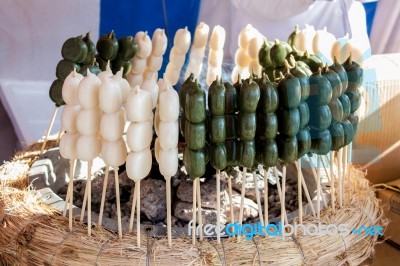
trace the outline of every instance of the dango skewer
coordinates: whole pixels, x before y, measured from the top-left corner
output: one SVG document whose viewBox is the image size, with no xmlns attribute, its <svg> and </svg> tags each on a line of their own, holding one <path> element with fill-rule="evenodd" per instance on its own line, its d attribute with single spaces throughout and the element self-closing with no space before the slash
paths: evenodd
<svg viewBox="0 0 400 266">
<path fill-rule="evenodd" d="M 126 169 L 128 177 L 135 182 L 136 206 L 137 219 L 136 220 L 137 246 L 140 247 L 141 232 L 140 227 L 140 181 L 150 173 L 152 164 L 152 155 L 150 149 L 150 145 L 152 138 L 152 126 L 153 122 L 152 103 L 152 96 L 148 91 L 140 89 L 140 86 L 136 86 L 130 94 L 127 101 L 126 110 L 127 118 L 131 122 L 127 132 L 127 144 L 131 151 L 128 156 L 126 162 Z M 129 228 L 132 228 L 133 219 L 131 219 Z M 131 213 L 131 218 L 133 217 Z"/>
<path fill-rule="evenodd" d="M 167 217 L 167 229 L 168 243 L 169 247 L 172 247 L 171 203 L 171 176 L 175 175 L 178 168 L 178 149 L 179 129 L 179 125 L 178 121 L 179 117 L 179 98 L 178 94 L 166 80 L 162 82 L 159 82 L 160 86 L 159 91 L 158 104 L 157 109 L 160 111 L 156 114 L 159 116 L 159 123 L 157 133 L 160 136 L 156 139 L 155 148 L 155 157 L 159 164 L 160 172 L 164 177 L 166 184 Z M 168 134 L 169 138 L 165 138 Z"/>
</svg>

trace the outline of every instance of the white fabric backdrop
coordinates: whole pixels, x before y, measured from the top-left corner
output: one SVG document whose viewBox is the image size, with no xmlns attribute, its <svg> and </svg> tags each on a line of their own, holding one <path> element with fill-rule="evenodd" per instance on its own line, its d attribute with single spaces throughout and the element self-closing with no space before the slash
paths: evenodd
<svg viewBox="0 0 400 266">
<path fill-rule="evenodd" d="M 43 135 L 49 121 L 54 106 L 48 95 L 51 82 L 56 79 L 55 72 L 56 65 L 61 58 L 61 47 L 66 38 L 83 34 L 82 30 L 90 31 L 94 40 L 98 40 L 100 7 L 99 0 L 87 0 L 83 1 L 77 0 L 36 0 L 32 1 L 26 0 L 2 0 L 0 7 L 0 98 L 12 121 L 15 130 L 23 147 L 35 141 Z M 59 116 L 57 117 L 53 133 L 59 129 Z"/>
<path fill-rule="evenodd" d="M 371 44 L 373 54 L 390 53 L 400 53 L 400 0 L 379 0 L 378 3 L 372 28 L 371 33 Z"/>
<path fill-rule="evenodd" d="M 251 24 L 270 40 L 278 39 L 285 40 L 294 29 L 294 25 L 299 24 L 302 29 L 305 24 L 314 25 L 316 30 L 322 29 L 326 26 L 329 32 L 333 33 L 337 38 L 342 37 L 348 32 L 369 48 L 369 43 L 366 26 L 366 16 L 364 8 L 360 2 L 349 0 L 318 1 L 310 0 L 231 0 L 227 1 L 213 0 L 203 0 L 200 8 L 199 21 L 204 21 L 208 23 L 211 28 L 218 24 L 224 27 L 227 32 L 227 43 L 224 48 L 224 57 L 229 60 L 233 58 L 238 46 L 237 42 L 238 34 L 247 24 Z"/>
<path fill-rule="evenodd" d="M 26 0 L 2 0 L 0 7 L 0 79 L 45 80 L 51 80 L 55 79 L 55 68 L 58 62 L 61 58 L 61 47 L 66 38 L 83 34 L 83 31 L 91 31 L 92 38 L 98 40 L 99 24 L 99 0 L 87 0 L 83 1 L 77 0 L 36 0 L 32 1 Z"/>
</svg>

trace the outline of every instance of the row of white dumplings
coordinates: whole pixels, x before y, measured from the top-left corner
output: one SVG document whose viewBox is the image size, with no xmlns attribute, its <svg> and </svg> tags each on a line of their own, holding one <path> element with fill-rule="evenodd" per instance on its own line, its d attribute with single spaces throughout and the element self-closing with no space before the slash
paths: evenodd
<svg viewBox="0 0 400 266">
<path fill-rule="evenodd" d="M 72 160 L 79 159 L 85 161 L 90 161 L 100 155 L 108 166 L 118 167 L 126 161 L 127 165 L 128 176 L 135 181 L 146 177 L 151 168 L 152 159 L 149 147 L 153 136 L 153 110 L 159 99 L 161 103 L 157 112 L 161 114 L 161 123 L 156 121 L 158 141 L 163 151 L 173 151 L 176 156 L 162 156 L 163 160 L 159 161 L 166 173 L 171 174 L 176 172 L 178 159 L 177 152 L 178 133 L 179 99 L 177 92 L 165 80 L 160 79 L 158 83 L 154 83 L 156 87 L 151 91 L 142 89 L 138 86 L 132 89 L 126 80 L 122 78 L 121 71 L 114 75 L 108 69 L 96 76 L 88 71 L 86 78 L 74 71 L 65 80 L 63 88 L 63 98 L 66 104 L 62 113 L 61 123 L 66 132 L 62 136 L 60 142 L 60 152 L 63 158 Z M 126 118 L 131 122 L 126 133 L 126 139 L 130 152 L 129 157 L 123 135 L 126 122 Z M 159 154 L 157 148 L 157 159 Z"/>
</svg>

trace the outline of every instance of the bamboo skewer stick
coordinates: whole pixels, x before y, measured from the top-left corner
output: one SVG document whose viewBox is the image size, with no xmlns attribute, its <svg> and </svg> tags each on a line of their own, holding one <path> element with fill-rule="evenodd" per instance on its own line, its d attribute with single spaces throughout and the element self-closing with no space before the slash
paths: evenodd
<svg viewBox="0 0 400 266">
<path fill-rule="evenodd" d="M 62 215 L 65 217 L 66 215 L 70 200 L 70 189 L 71 183 L 69 183 L 68 185 L 67 192 L 65 200 L 64 207 Z M 71 165 L 71 161 L 70 159 L 70 163 Z M 69 181 L 71 182 L 71 180 Z"/>
<path fill-rule="evenodd" d="M 91 159 L 88 163 L 88 175 L 87 184 L 88 190 L 87 188 L 88 195 L 88 199 L 87 204 L 88 204 L 87 208 L 88 216 L 87 222 L 88 228 L 88 236 L 91 236 L 91 175 L 92 161 Z"/>
<path fill-rule="evenodd" d="M 315 169 L 315 167 L 312 163 L 311 159 L 308 158 L 308 161 L 310 165 L 313 175 L 315 182 L 318 183 L 318 175 Z M 317 185 L 317 190 L 320 190 L 320 195 L 322 195 L 322 201 L 325 208 L 327 207 L 327 205 L 324 194 L 323 193 L 321 185 L 319 188 Z M 318 156 L 317 157 L 318 159 Z"/>
<path fill-rule="evenodd" d="M 88 173 L 87 182 L 86 184 L 84 197 L 82 205 L 81 213 L 80 218 L 80 222 L 82 223 L 84 219 L 85 215 L 86 208 L 88 197 L 88 185 L 91 180 L 89 182 L 89 179 L 91 179 L 91 168 L 89 172 L 89 161 L 88 163 Z"/>
<path fill-rule="evenodd" d="M 85 192 L 83 201 L 82 206 L 80 218 L 80 222 L 82 223 L 84 219 L 85 215 L 87 201 L 88 185 L 86 182 Z"/>
<path fill-rule="evenodd" d="M 192 220 L 193 224 L 192 231 L 192 244 L 195 245 L 196 243 L 196 202 L 197 182 L 195 178 L 193 181 L 193 185 L 192 202 Z"/>
<path fill-rule="evenodd" d="M 277 168 L 275 166 L 274 169 L 274 173 L 276 180 L 278 195 L 279 199 L 282 205 L 282 201 L 283 199 L 281 186 L 279 181 L 279 177 L 277 172 Z M 285 211 L 284 216 L 285 222 L 287 225 L 288 221 L 286 212 Z M 282 225 L 283 227 L 283 222 Z"/>
<path fill-rule="evenodd" d="M 133 229 L 134 217 L 136 205 L 138 192 L 138 186 L 135 185 L 133 197 L 132 201 L 132 205 L 130 219 L 128 231 L 130 233 L 132 233 Z"/>
<path fill-rule="evenodd" d="M 331 151 L 330 162 L 330 181 L 331 199 L 331 203 L 332 209 L 335 213 L 335 207 L 336 209 L 335 202 L 335 186 L 334 181 L 335 181 L 333 169 L 334 163 L 333 165 L 334 151 Z"/>
<path fill-rule="evenodd" d="M 221 244 L 220 229 L 220 218 L 221 214 L 220 205 L 220 170 L 217 170 L 216 175 L 216 186 L 217 194 L 216 192 L 217 210 L 217 243 L 220 244 Z"/>
<path fill-rule="evenodd" d="M 320 207 L 321 201 L 321 188 L 320 171 L 320 158 L 317 154 L 317 216 L 318 222 L 320 222 L 320 218 L 321 206 Z"/>
<path fill-rule="evenodd" d="M 343 178 L 341 169 L 342 165 L 342 160 L 343 148 L 339 150 L 338 155 L 338 179 L 339 197 L 339 205 L 341 209 L 343 206 Z"/>
<path fill-rule="evenodd" d="M 348 165 L 347 161 L 348 145 L 343 148 L 344 149 L 343 154 L 343 171 L 342 188 L 343 198 L 344 200 L 345 188 L 346 187 L 345 185 L 347 177 L 347 165 Z"/>
<path fill-rule="evenodd" d="M 231 223 L 234 223 L 234 211 L 233 207 L 232 190 L 232 185 L 231 178 L 232 177 L 228 176 L 228 191 L 230 203 L 230 215 Z"/>
<path fill-rule="evenodd" d="M 73 219 L 73 188 L 74 176 L 74 172 L 76 164 L 76 160 L 70 160 L 70 177 L 69 191 L 70 197 L 69 202 L 70 200 L 69 207 L 69 227 L 70 231 L 72 231 Z"/>
<path fill-rule="evenodd" d="M 61 136 L 64 131 L 64 128 L 61 126 L 59 131 L 58 134 L 56 141 L 56 145 L 60 145 L 59 144 Z"/>
<path fill-rule="evenodd" d="M 99 215 L 98 224 L 100 227 L 102 224 L 103 214 L 105 202 L 105 199 L 108 182 L 109 172 L 109 166 L 107 165 L 106 167 L 104 180 L 103 182 L 102 197 L 101 202 Z"/>
<path fill-rule="evenodd" d="M 264 169 L 264 219 L 265 225 L 267 225 L 269 224 L 268 209 L 268 180 L 269 168 L 265 168 L 267 169 Z"/>
<path fill-rule="evenodd" d="M 136 197 L 137 203 L 136 209 L 137 213 L 136 212 L 137 219 L 136 223 L 137 239 L 137 245 L 140 249 L 141 243 L 141 239 L 140 214 L 140 193 L 141 195 L 140 188 L 140 180 L 136 182 L 137 189 L 137 193 Z"/>
<path fill-rule="evenodd" d="M 203 241 L 203 227 L 202 214 L 201 197 L 200 180 L 200 178 L 197 178 L 197 186 L 196 190 L 197 198 L 197 203 L 198 209 L 197 207 L 198 214 L 197 214 L 200 227 L 199 235 L 200 241 Z"/>
<path fill-rule="evenodd" d="M 282 172 L 282 193 L 281 210 L 281 218 L 282 228 L 284 228 L 285 224 L 284 217 L 286 217 L 285 199 L 286 183 L 286 165 L 283 165 Z M 282 234 L 282 235 L 284 239 L 284 234 Z"/>
<path fill-rule="evenodd" d="M 312 212 L 314 217 L 316 217 L 316 213 L 310 196 L 304 177 L 301 170 L 301 166 L 296 163 L 298 162 L 295 162 L 297 169 L 300 172 L 301 176 L 301 180 L 302 186 L 306 195 L 307 200 Z"/>
<path fill-rule="evenodd" d="M 301 163 L 301 159 L 298 159 L 296 163 L 297 170 L 297 174 L 298 192 L 298 205 L 299 221 L 302 225 L 303 219 L 303 213 L 302 194 L 302 182 Z"/>
<path fill-rule="evenodd" d="M 262 210 L 260 194 L 259 190 L 257 174 L 256 175 L 256 171 L 253 171 L 253 178 L 255 186 L 255 190 L 257 203 L 259 212 L 259 217 L 262 225 L 264 226 L 264 219 Z"/>
<path fill-rule="evenodd" d="M 114 167 L 115 185 L 116 194 L 117 210 L 118 231 L 118 235 L 120 240 L 122 239 L 122 231 L 121 212 L 120 199 L 119 180 L 118 171 L 119 167 L 117 166 L 118 167 Z"/>
<path fill-rule="evenodd" d="M 172 237 L 171 218 L 171 177 L 165 177 L 166 183 L 166 192 L 167 210 L 167 231 L 168 241 L 168 245 L 171 249 L 172 245 Z"/>
<path fill-rule="evenodd" d="M 239 216 L 239 220 L 240 228 L 242 225 L 243 218 L 243 214 L 245 191 L 246 179 L 247 169 L 245 166 L 243 169 L 242 175 L 242 179 L 241 196 L 241 200 Z M 238 233 L 238 243 L 239 243 L 241 238 L 240 233 Z"/>
<path fill-rule="evenodd" d="M 328 180 L 328 182 L 330 182 L 330 178 L 331 178 L 326 166 L 324 161 L 322 157 L 322 156 L 320 157 L 322 164 L 322 165 L 324 169 L 325 174 Z M 326 157 L 328 156 L 327 154 Z"/>
<path fill-rule="evenodd" d="M 40 155 L 42 155 L 44 150 L 50 134 L 55 120 L 56 114 L 57 116 L 57 112 L 59 108 L 60 107 L 55 106 L 53 110 L 53 112 L 51 117 L 50 122 L 47 129 L 44 141 L 43 142 L 40 153 Z"/>
</svg>

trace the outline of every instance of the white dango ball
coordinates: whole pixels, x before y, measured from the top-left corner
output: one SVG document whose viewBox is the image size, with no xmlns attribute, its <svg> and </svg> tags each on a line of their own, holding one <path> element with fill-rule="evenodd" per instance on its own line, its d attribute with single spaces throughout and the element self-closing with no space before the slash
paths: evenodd
<svg viewBox="0 0 400 266">
<path fill-rule="evenodd" d="M 250 75 L 249 69 L 248 68 L 244 68 L 237 66 L 235 66 L 233 70 L 232 69 L 231 79 L 233 83 L 236 83 L 238 80 L 239 74 L 241 79 L 245 79 L 249 77 Z"/>
<path fill-rule="evenodd" d="M 143 75 L 141 74 L 136 74 L 132 72 L 130 72 L 126 77 L 126 79 L 131 87 L 132 88 L 133 88 L 138 85 L 139 86 L 141 86 L 143 82 Z"/>
<path fill-rule="evenodd" d="M 251 59 L 248 55 L 245 49 L 241 48 L 237 50 L 235 54 L 235 61 L 236 65 L 243 68 L 248 66 L 251 60 Z"/>
<path fill-rule="evenodd" d="M 127 156 L 127 150 L 126 145 L 122 137 L 113 142 L 110 142 L 103 140 L 102 144 L 101 153 L 103 159 L 106 164 L 107 165 L 117 167 L 125 163 Z"/>
<path fill-rule="evenodd" d="M 325 27 L 323 30 L 317 30 L 315 36 L 314 36 L 312 45 L 314 54 L 320 57 L 320 58 L 324 63 L 331 64 L 333 61 L 331 57 L 331 53 L 333 45 L 336 41 L 336 37 L 331 33 L 329 33 Z"/>
<path fill-rule="evenodd" d="M 108 114 L 103 114 L 101 118 L 100 128 L 100 132 L 103 139 L 107 141 L 112 142 L 118 140 L 122 135 L 124 130 L 125 122 L 125 114 L 122 108 L 120 112 L 119 112 Z"/>
<path fill-rule="evenodd" d="M 198 79 L 202 69 L 203 64 L 189 64 L 187 68 L 185 74 L 185 80 L 189 77 L 192 72 L 194 76 L 194 78 Z"/>
<path fill-rule="evenodd" d="M 203 62 L 204 54 L 205 50 L 204 46 L 203 48 L 194 47 L 191 49 L 190 56 L 190 64 L 202 64 Z M 211 50 L 214 51 L 216 50 Z M 210 52 L 211 54 L 211 51 Z"/>
<path fill-rule="evenodd" d="M 128 128 L 126 136 L 128 146 L 132 151 L 137 152 L 147 148 L 150 147 L 153 135 L 152 127 L 152 123 L 149 121 L 145 122 L 137 123 L 131 123 Z"/>
<path fill-rule="evenodd" d="M 80 106 L 78 105 L 65 105 L 62 112 L 61 119 L 61 124 L 64 129 L 69 133 L 75 133 L 77 132 L 77 128 L 76 124 L 78 112 L 80 111 Z"/>
<path fill-rule="evenodd" d="M 154 79 L 155 82 L 157 82 L 157 77 L 156 72 L 151 71 L 148 69 L 147 68 L 143 74 L 143 79 L 144 81 L 148 79 Z M 140 86 L 141 88 L 143 87 L 141 86 Z"/>
<path fill-rule="evenodd" d="M 260 77 L 261 75 L 262 77 L 262 67 L 259 63 L 258 60 L 252 60 L 249 64 L 248 71 L 251 73 L 255 74 Z"/>
<path fill-rule="evenodd" d="M 152 155 L 150 149 L 145 149 L 145 150 L 138 152 L 130 152 L 126 160 L 126 170 L 128 177 L 134 181 L 139 181 L 144 178 L 150 173 L 152 165 Z"/>
<path fill-rule="evenodd" d="M 154 152 L 156 160 L 159 164 L 160 160 L 159 162 L 159 156 L 161 148 L 160 145 L 160 144 L 158 136 L 155 140 L 154 147 Z"/>
<path fill-rule="evenodd" d="M 60 154 L 63 158 L 73 160 L 77 158 L 77 141 L 79 137 L 79 133 L 71 133 L 67 132 L 62 135 L 60 140 L 59 147 Z"/>
<path fill-rule="evenodd" d="M 81 135 L 78 140 L 77 143 L 77 158 L 83 161 L 88 161 L 92 160 L 97 157 L 100 153 L 101 149 L 101 140 L 96 136 L 98 135 L 85 136 Z"/>
<path fill-rule="evenodd" d="M 156 108 L 154 119 L 154 127 L 156 135 L 159 135 L 159 126 L 161 121 L 160 120 L 160 108 Z"/>
<path fill-rule="evenodd" d="M 152 49 L 152 42 L 150 38 L 147 33 L 147 32 L 140 31 L 136 33 L 135 37 L 135 41 L 138 45 L 139 48 L 137 53 L 135 57 L 143 58 L 147 58 L 151 53 Z"/>
<path fill-rule="evenodd" d="M 239 75 L 242 70 L 242 68 L 238 66 L 235 66 L 232 71 L 231 75 L 231 79 L 232 83 L 236 83 L 239 77 Z"/>
<path fill-rule="evenodd" d="M 118 112 L 122 105 L 122 98 L 120 88 L 118 83 L 114 80 L 110 78 L 103 78 L 102 83 L 99 89 L 99 105 L 101 109 L 104 113 L 113 113 Z"/>
<path fill-rule="evenodd" d="M 122 75 L 123 69 L 122 69 L 116 73 L 112 78 L 114 80 L 118 83 L 120 90 L 122 99 L 122 103 L 125 103 L 129 94 L 131 90 L 131 89 L 130 85 L 126 79 L 122 77 Z"/>
<path fill-rule="evenodd" d="M 162 29 L 156 29 L 153 34 L 152 39 L 152 50 L 151 54 L 155 56 L 163 56 L 167 48 L 168 40 L 164 30 Z"/>
<path fill-rule="evenodd" d="M 99 104 L 99 89 L 101 85 L 101 81 L 99 77 L 92 73 L 88 70 L 87 75 L 87 76 L 83 78 L 79 85 L 78 90 L 78 102 L 81 106 L 82 108 L 89 109 L 97 107 Z"/>
<path fill-rule="evenodd" d="M 297 48 L 302 51 L 308 51 L 309 54 L 313 54 L 313 40 L 316 34 L 316 32 L 314 26 L 309 26 L 311 25 L 306 24 L 305 28 L 298 33 L 295 39 L 295 43 L 294 43 L 296 47 Z"/>
<path fill-rule="evenodd" d="M 170 52 L 169 58 L 169 62 L 172 64 L 177 68 L 182 68 L 183 64 L 184 65 L 186 57 L 186 54 L 181 53 L 176 47 L 173 47 Z"/>
<path fill-rule="evenodd" d="M 158 71 L 161 67 L 163 62 L 163 57 L 161 56 L 150 55 L 148 59 L 147 60 L 147 67 L 150 71 L 154 72 Z"/>
<path fill-rule="evenodd" d="M 191 42 L 191 36 L 190 32 L 187 27 L 186 27 L 182 29 L 178 29 L 174 37 L 174 46 L 180 54 L 185 54 L 188 52 Z"/>
<path fill-rule="evenodd" d="M 224 47 L 226 34 L 224 28 L 218 25 L 214 27 L 214 28 L 211 36 L 209 45 L 211 49 L 216 50 L 222 50 L 223 48 Z"/>
<path fill-rule="evenodd" d="M 78 104 L 77 92 L 79 84 L 83 78 L 82 74 L 77 73 L 75 69 L 65 78 L 62 88 L 62 97 L 64 101 L 67 105 L 74 105 Z"/>
<path fill-rule="evenodd" d="M 173 122 L 179 119 L 179 98 L 178 94 L 175 90 L 170 88 L 160 94 L 159 101 L 159 105 L 157 109 L 159 109 L 159 116 L 161 121 L 166 122 Z"/>
<path fill-rule="evenodd" d="M 245 49 L 247 48 L 251 39 L 254 38 L 254 37 L 256 33 L 255 29 L 253 28 L 251 24 L 247 24 L 246 27 L 241 30 L 238 37 L 238 46 Z"/>
<path fill-rule="evenodd" d="M 241 68 L 239 74 L 240 72 L 241 79 L 245 79 L 249 78 L 251 73 L 250 72 L 249 68 Z"/>
<path fill-rule="evenodd" d="M 173 85 L 176 85 L 179 79 L 180 75 L 181 69 L 176 67 L 173 63 L 169 63 L 166 68 L 165 75 L 165 79 L 166 77 L 167 81 Z"/>
<path fill-rule="evenodd" d="M 209 65 L 216 66 L 221 66 L 223 61 L 223 51 L 221 50 L 215 50 L 211 49 L 209 52 L 209 54 L 208 61 Z"/>
<path fill-rule="evenodd" d="M 193 46 L 197 48 L 198 47 L 205 47 L 207 43 L 209 32 L 209 26 L 203 22 L 200 22 L 196 28 L 194 37 Z"/>
<path fill-rule="evenodd" d="M 159 152 L 159 169 L 161 174 L 165 177 L 170 177 L 175 175 L 178 169 L 178 148 L 173 148 L 175 149 L 170 149 L 166 150 L 162 149 Z"/>
<path fill-rule="evenodd" d="M 106 70 L 99 73 L 97 76 L 99 79 L 102 79 L 107 77 L 108 78 L 112 77 L 113 75 L 110 65 L 110 61 L 108 61 L 106 66 Z"/>
<path fill-rule="evenodd" d="M 100 128 L 101 115 L 101 111 L 99 108 L 85 109 L 81 108 L 77 114 L 76 125 L 79 134 L 87 136 L 93 135 L 97 135 Z"/>
<path fill-rule="evenodd" d="M 145 71 L 147 64 L 147 58 L 134 57 L 132 60 L 132 65 L 131 72 L 137 74 L 143 74 L 144 70 Z"/>
<path fill-rule="evenodd" d="M 151 94 L 152 100 L 152 108 L 155 108 L 157 104 L 158 99 L 159 89 L 157 84 L 153 76 L 151 76 L 151 77 L 145 80 L 144 81 L 141 87 L 141 89 L 147 91 Z"/>
<path fill-rule="evenodd" d="M 337 60 L 340 64 L 343 64 L 348 57 L 349 55 L 348 49 L 345 48 L 347 47 L 349 40 L 349 35 L 347 32 L 346 35 L 341 38 L 339 38 L 334 42 L 332 46 L 331 55 L 332 59 L 336 58 Z"/>
<path fill-rule="evenodd" d="M 128 97 L 126 108 L 126 112 L 128 120 L 134 122 L 144 122 L 148 120 L 152 113 L 152 99 L 151 95 L 148 91 L 140 89 L 137 85 L 132 91 Z"/>
<path fill-rule="evenodd" d="M 260 50 L 264 41 L 264 40 L 263 36 L 259 34 L 260 35 L 257 35 L 250 40 L 248 44 L 247 53 L 252 59 L 258 59 L 259 50 Z"/>
<path fill-rule="evenodd" d="M 207 71 L 206 80 L 207 85 L 210 86 L 212 83 L 218 77 L 216 76 L 220 77 L 221 75 L 222 70 L 220 66 L 209 66 Z"/>
<path fill-rule="evenodd" d="M 162 92 L 167 90 L 168 86 L 167 81 L 166 82 L 165 78 L 160 78 L 157 82 L 157 84 L 159 88 L 159 94 L 163 93 Z"/>
<path fill-rule="evenodd" d="M 165 150 L 170 149 L 177 147 L 178 143 L 179 135 L 179 125 L 178 121 L 173 121 L 175 122 L 160 122 L 159 129 L 159 133 L 158 137 L 160 138 L 160 144 L 161 148 Z"/>
</svg>

